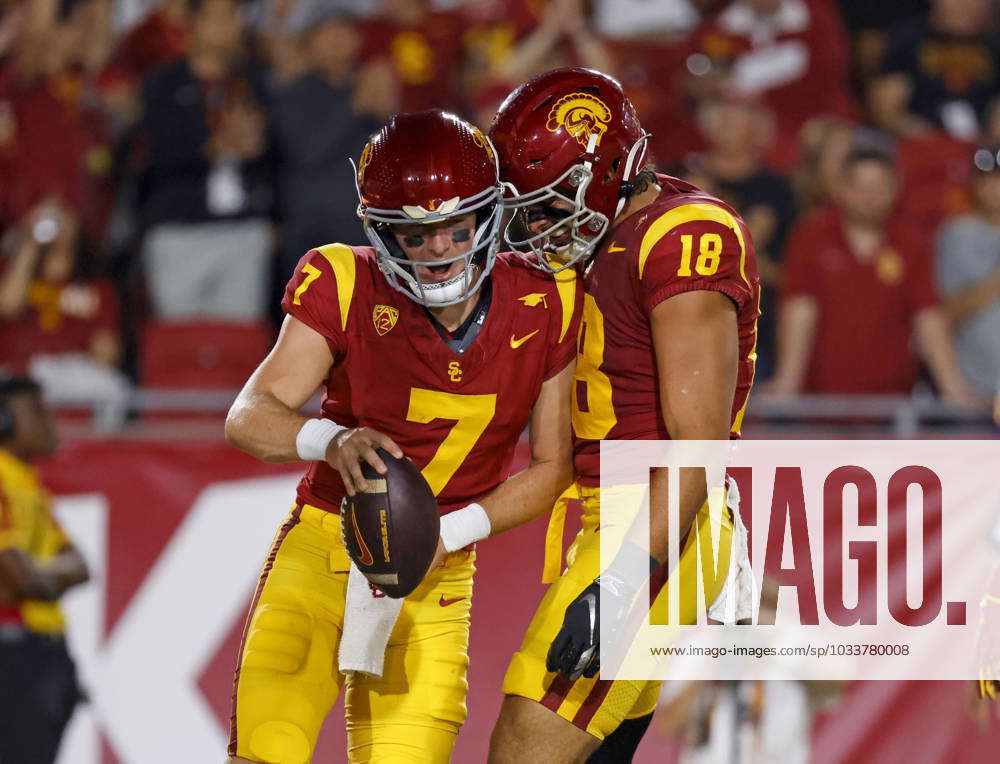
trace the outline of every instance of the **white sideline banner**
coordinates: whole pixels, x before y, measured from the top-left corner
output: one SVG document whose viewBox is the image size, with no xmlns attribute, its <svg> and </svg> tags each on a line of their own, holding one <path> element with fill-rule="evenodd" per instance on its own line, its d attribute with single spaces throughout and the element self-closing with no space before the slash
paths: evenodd
<svg viewBox="0 0 1000 764">
<path fill-rule="evenodd" d="M 601 571 L 611 565 L 624 537 L 647 553 L 650 549 L 650 482 L 653 473 L 653 511 L 659 528 L 666 511 L 669 576 L 650 601 L 650 580 L 638 582 L 637 604 L 628 620 L 606 606 L 601 612 L 602 679 L 976 680 L 984 669 L 997 678 L 1000 665 L 1000 441 L 743 441 L 603 441 L 601 445 Z M 710 623 L 705 612 L 734 566 L 721 567 L 728 556 L 730 532 L 722 523 L 737 495 L 749 533 L 753 612 L 751 623 L 736 625 L 731 596 L 724 624 Z M 684 558 L 693 563 L 680 567 L 680 491 L 694 480 L 706 481 L 709 499 Z M 727 472 L 731 491 L 723 491 Z"/>
</svg>

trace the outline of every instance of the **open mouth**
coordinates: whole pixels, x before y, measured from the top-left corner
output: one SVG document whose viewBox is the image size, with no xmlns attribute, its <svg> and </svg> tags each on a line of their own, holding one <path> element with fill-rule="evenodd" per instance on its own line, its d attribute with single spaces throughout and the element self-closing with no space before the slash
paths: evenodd
<svg viewBox="0 0 1000 764">
<path fill-rule="evenodd" d="M 421 278 L 428 283 L 440 283 L 455 277 L 460 273 L 464 265 L 463 260 L 437 265 L 422 265 L 418 267 Z"/>
</svg>

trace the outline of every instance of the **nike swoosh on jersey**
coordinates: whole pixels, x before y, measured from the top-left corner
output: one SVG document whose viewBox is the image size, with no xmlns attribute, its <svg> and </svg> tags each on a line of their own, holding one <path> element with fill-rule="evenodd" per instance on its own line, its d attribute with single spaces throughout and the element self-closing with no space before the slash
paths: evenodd
<svg viewBox="0 0 1000 764">
<path fill-rule="evenodd" d="M 516 339 L 514 335 L 511 336 L 510 341 L 510 346 L 513 350 L 518 348 L 541 330 L 536 330 L 520 338 Z"/>
<path fill-rule="evenodd" d="M 627 248 L 618 246 L 613 242 L 608 246 L 608 253 L 612 253 L 624 251 Z"/>
<path fill-rule="evenodd" d="M 459 597 L 450 599 L 446 599 L 443 594 L 442 594 L 439 600 L 439 605 L 442 607 L 446 607 L 456 603 L 466 598 L 464 597 Z"/>
</svg>

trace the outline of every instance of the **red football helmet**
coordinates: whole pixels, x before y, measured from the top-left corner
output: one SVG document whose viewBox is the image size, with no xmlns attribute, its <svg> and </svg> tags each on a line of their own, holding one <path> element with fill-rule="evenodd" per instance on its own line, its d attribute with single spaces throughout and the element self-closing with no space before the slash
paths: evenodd
<svg viewBox="0 0 1000 764">
<path fill-rule="evenodd" d="M 502 192 L 498 177 L 495 152 L 488 138 L 477 128 L 454 115 L 438 110 L 396 115 L 367 143 L 358 162 L 356 176 L 360 202 L 358 210 L 367 236 L 377 252 L 379 266 L 391 285 L 416 301 L 426 306 L 442 306 L 460 303 L 476 291 L 493 266 L 499 243 Z M 466 266 L 459 275 L 439 284 L 420 280 L 415 267 L 424 264 L 407 258 L 392 233 L 392 224 L 431 224 L 472 214 L 476 214 L 475 233 L 467 252 L 435 263 L 444 266 L 464 258 Z"/>
<path fill-rule="evenodd" d="M 528 261 L 545 270 L 559 271 L 588 256 L 625 205 L 630 182 L 644 165 L 648 135 L 641 128 L 634 108 L 615 79 L 600 72 L 579 68 L 562 68 L 543 73 L 514 90 L 500 106 L 489 133 L 497 150 L 501 177 L 507 193 L 504 205 L 517 211 L 504 233 L 509 244 L 519 250 L 529 249 L 535 257 Z M 532 215 L 531 208 L 543 211 L 545 217 L 557 220 L 542 232 L 532 235 L 526 226 Z M 563 210 L 552 201 L 562 201 Z"/>
</svg>

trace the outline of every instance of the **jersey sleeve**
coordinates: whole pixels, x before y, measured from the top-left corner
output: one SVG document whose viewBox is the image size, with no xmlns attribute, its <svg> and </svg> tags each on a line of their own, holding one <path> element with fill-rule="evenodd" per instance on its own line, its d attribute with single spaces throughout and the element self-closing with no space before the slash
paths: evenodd
<svg viewBox="0 0 1000 764">
<path fill-rule="evenodd" d="M 737 218 L 723 208 L 707 204 L 691 204 L 673 208 L 653 221 L 642 236 L 639 247 L 638 262 L 640 298 L 647 312 L 651 312 L 659 303 L 676 294 L 699 290 L 719 291 L 730 297 L 741 310 L 752 298 L 753 290 L 746 274 L 749 249 L 752 244 Z"/>
<path fill-rule="evenodd" d="M 580 278 L 574 270 L 567 269 L 554 275 L 560 311 L 553 313 L 552 341 L 550 343 L 546 360 L 545 380 L 549 379 L 563 370 L 575 358 L 577 341 L 582 312 L 584 290 Z"/>
<path fill-rule="evenodd" d="M 301 321 L 325 337 L 335 354 L 346 351 L 346 328 L 356 284 L 357 258 L 352 248 L 342 245 L 329 245 L 308 252 L 302 257 L 285 289 L 281 305 L 286 313 Z"/>
</svg>

